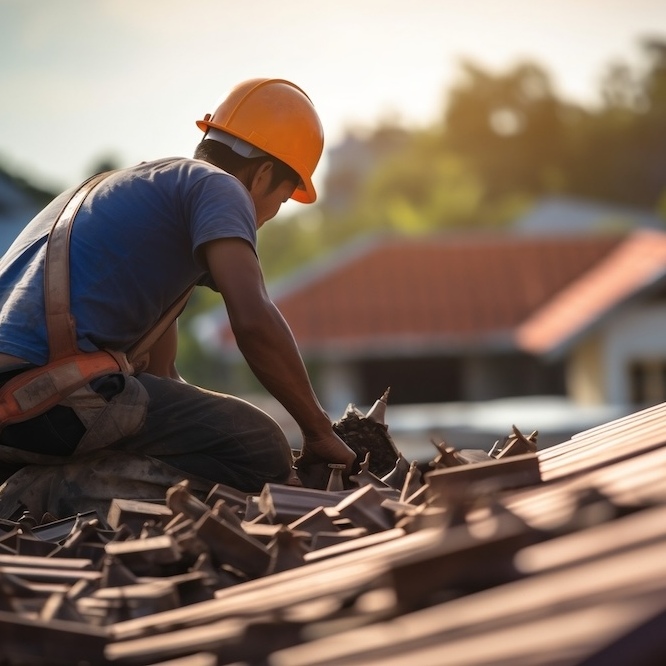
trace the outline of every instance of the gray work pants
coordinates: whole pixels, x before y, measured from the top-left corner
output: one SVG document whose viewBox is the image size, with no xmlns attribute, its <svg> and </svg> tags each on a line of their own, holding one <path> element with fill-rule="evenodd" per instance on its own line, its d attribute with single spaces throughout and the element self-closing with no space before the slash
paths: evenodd
<svg viewBox="0 0 666 666">
<path fill-rule="evenodd" d="M 282 430 L 269 415 L 244 400 L 173 380 L 142 373 L 136 377 L 111 375 L 79 390 L 61 404 L 67 408 L 63 426 L 62 407 L 57 422 L 39 430 L 41 438 L 49 439 L 53 430 L 52 449 L 47 441 L 34 442 L 29 449 L 20 446 L 30 435 L 31 422 L 7 426 L 0 436 L 0 464 L 24 466 L 0 486 L 0 517 L 9 517 L 21 504 L 36 515 L 47 511 L 59 517 L 91 509 L 105 512 L 112 498 L 163 499 L 168 488 L 184 478 L 190 480 L 192 489 L 203 494 L 215 484 L 220 483 L 248 492 L 259 492 L 266 482 L 284 483 L 288 480 L 292 463 L 291 449 Z M 71 414 L 70 433 L 78 427 L 85 433 L 71 451 L 61 442 L 67 427 L 67 414 Z"/>
</svg>

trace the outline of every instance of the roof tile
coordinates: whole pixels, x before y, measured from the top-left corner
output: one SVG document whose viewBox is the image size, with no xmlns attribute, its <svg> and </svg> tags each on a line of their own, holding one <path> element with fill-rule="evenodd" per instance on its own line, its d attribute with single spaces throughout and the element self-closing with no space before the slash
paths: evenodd
<svg viewBox="0 0 666 666">
<path fill-rule="evenodd" d="M 529 237 L 472 235 L 390 239 L 377 242 L 348 260 L 343 257 L 326 270 L 301 281 L 290 279 L 297 285 L 274 299 L 292 329 L 301 349 L 352 348 L 371 348 L 380 341 L 402 345 L 411 341 L 429 341 L 434 344 L 502 334 L 511 331 L 554 296 L 615 248 L 622 239 L 618 236 L 570 237 Z M 227 345 L 234 340 L 227 329 L 222 337 Z"/>
</svg>

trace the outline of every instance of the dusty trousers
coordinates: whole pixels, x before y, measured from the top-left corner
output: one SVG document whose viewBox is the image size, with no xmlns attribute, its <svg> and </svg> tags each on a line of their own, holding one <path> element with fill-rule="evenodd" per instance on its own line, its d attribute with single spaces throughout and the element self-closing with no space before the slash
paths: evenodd
<svg viewBox="0 0 666 666">
<path fill-rule="evenodd" d="M 258 492 L 266 482 L 284 483 L 289 478 L 292 462 L 291 449 L 280 427 L 269 415 L 244 400 L 173 380 L 142 373 L 136 377 L 115 374 L 106 376 L 77 391 L 55 408 L 35 419 L 5 427 L 0 434 L 0 465 L 6 470 L 17 469 L 0 487 L 0 517 L 7 518 L 23 506 L 37 516 L 47 511 L 59 517 L 91 509 L 104 513 L 114 497 L 163 499 L 168 488 L 184 478 L 190 480 L 193 491 L 203 494 L 218 482 L 246 492 Z"/>
</svg>

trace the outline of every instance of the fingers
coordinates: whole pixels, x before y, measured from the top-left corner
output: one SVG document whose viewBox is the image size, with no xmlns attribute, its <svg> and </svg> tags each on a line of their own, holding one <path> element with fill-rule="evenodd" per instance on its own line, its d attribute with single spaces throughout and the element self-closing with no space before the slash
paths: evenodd
<svg viewBox="0 0 666 666">
<path fill-rule="evenodd" d="M 332 432 L 329 436 L 317 439 L 305 438 L 302 455 L 306 462 L 312 462 L 321 461 L 344 464 L 347 469 L 350 470 L 357 456 L 354 453 L 340 437 Z"/>
</svg>

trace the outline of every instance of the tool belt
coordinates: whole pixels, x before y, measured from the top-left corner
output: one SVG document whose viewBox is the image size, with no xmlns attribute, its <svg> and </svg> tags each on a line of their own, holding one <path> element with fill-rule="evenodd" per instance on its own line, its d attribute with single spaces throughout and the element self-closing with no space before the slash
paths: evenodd
<svg viewBox="0 0 666 666">
<path fill-rule="evenodd" d="M 183 309 L 195 285 L 190 286 L 165 312 L 156 324 L 127 352 L 112 350 L 101 350 L 93 352 L 83 352 L 78 349 L 75 321 L 70 311 L 69 246 L 74 219 L 84 200 L 90 193 L 109 173 L 103 173 L 92 177 L 83 183 L 67 202 L 54 222 L 47 240 L 44 281 L 45 308 L 49 350 L 49 361 L 44 365 L 26 370 L 8 380 L 0 389 L 0 430 L 7 425 L 28 420 L 48 411 L 78 389 L 98 377 L 112 373 L 136 374 L 146 366 L 150 347 L 158 340 Z"/>
</svg>

